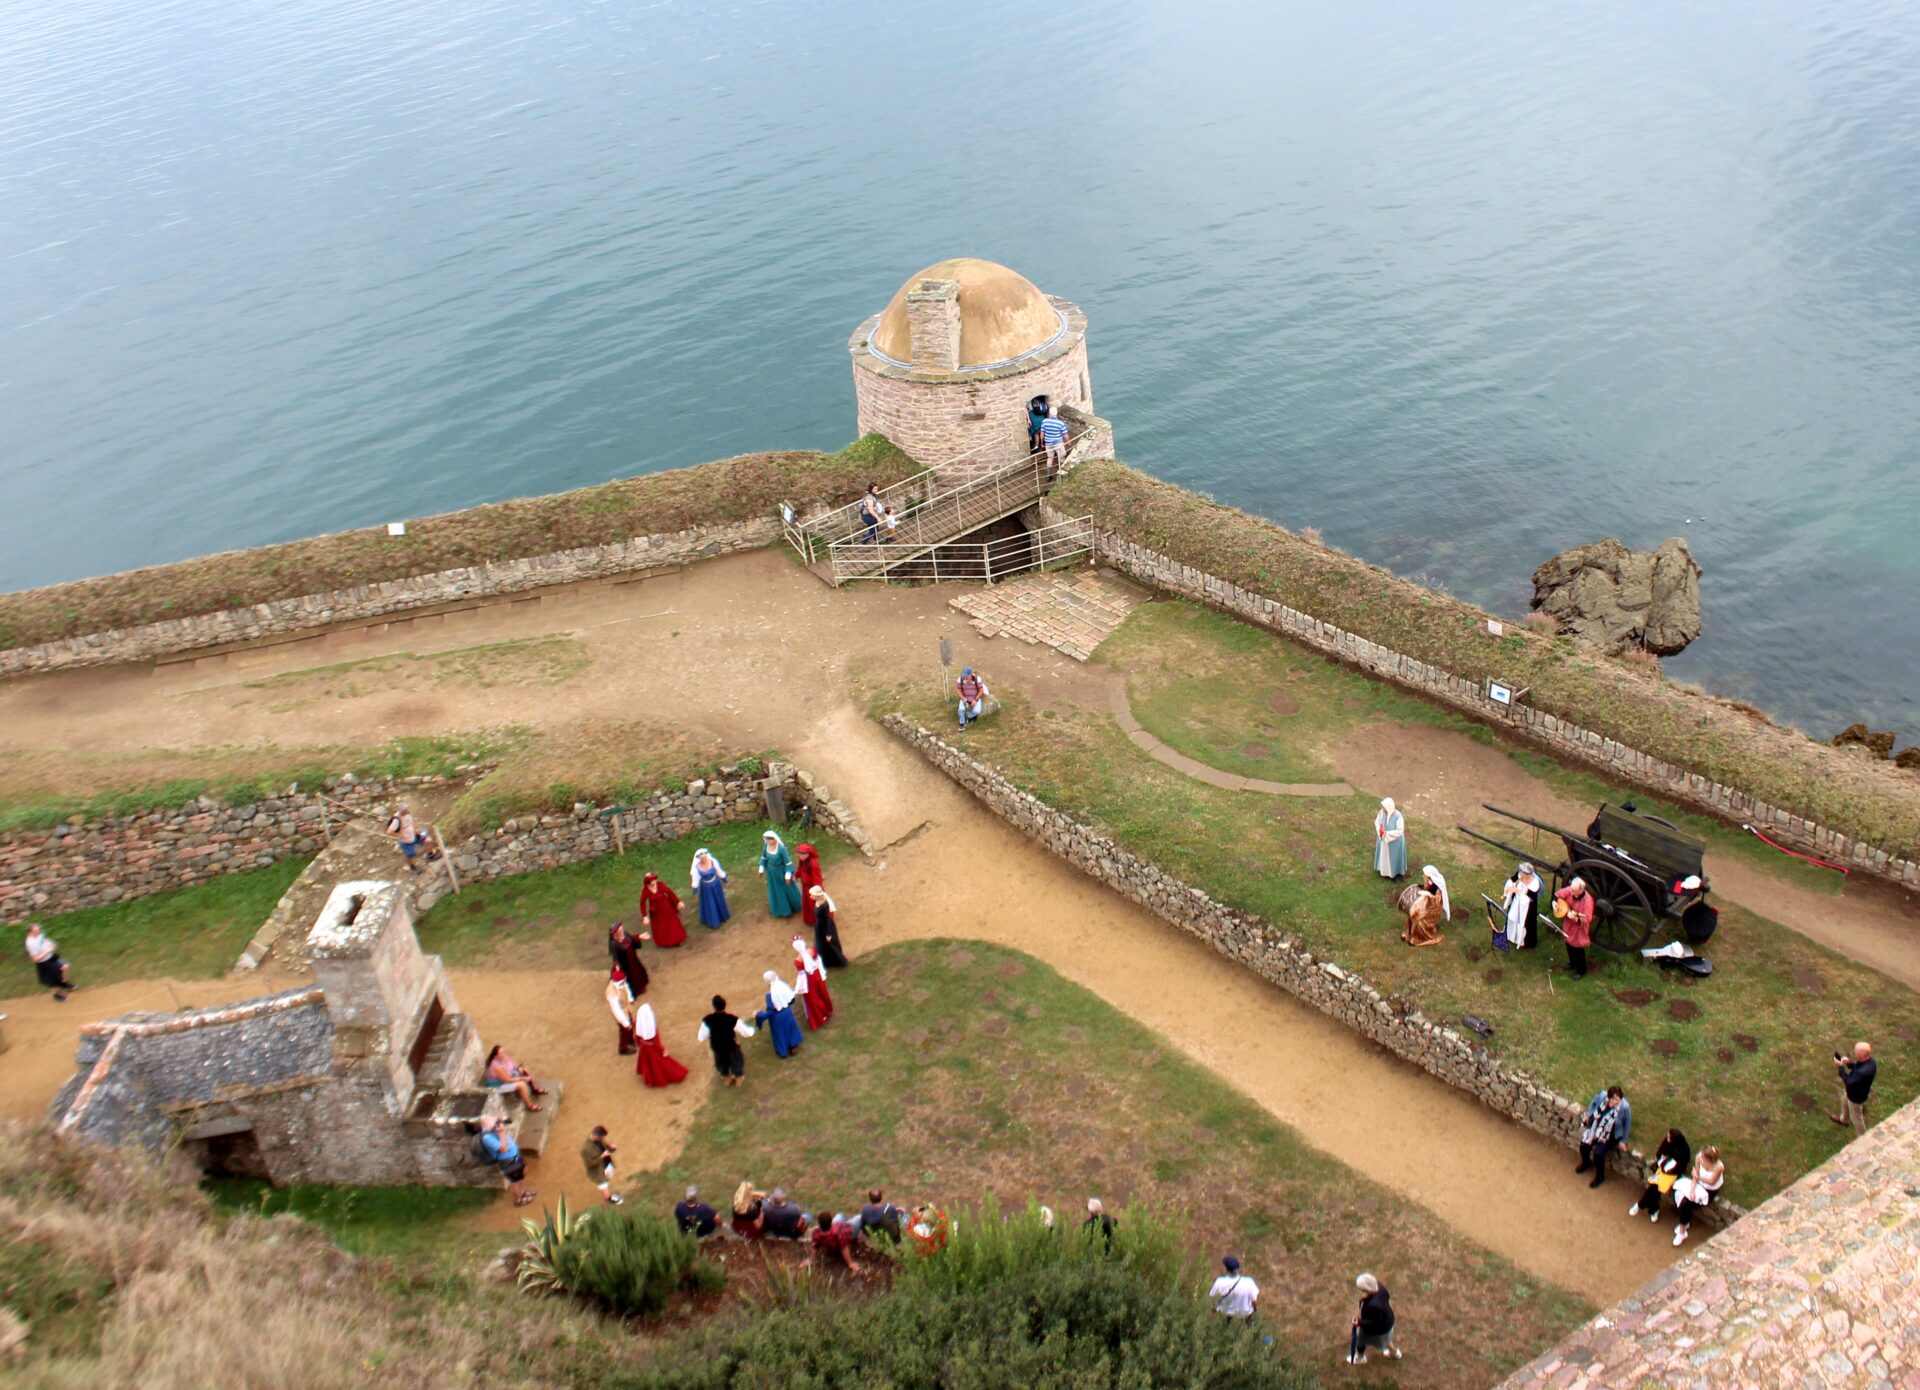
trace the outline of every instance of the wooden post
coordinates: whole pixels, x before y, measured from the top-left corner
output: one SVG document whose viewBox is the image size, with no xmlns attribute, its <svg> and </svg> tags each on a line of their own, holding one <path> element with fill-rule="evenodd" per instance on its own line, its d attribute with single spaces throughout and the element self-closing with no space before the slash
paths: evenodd
<svg viewBox="0 0 1920 1390">
<path fill-rule="evenodd" d="M 624 856 L 624 848 L 619 819 L 619 809 L 615 808 L 609 818 L 617 854 Z"/>
<path fill-rule="evenodd" d="M 323 842 L 330 844 L 332 839 L 328 803 L 324 794 L 319 797 L 321 816 L 321 826 L 323 834 Z"/>
<path fill-rule="evenodd" d="M 451 851 L 439 826 L 436 824 L 431 827 L 434 839 L 438 845 L 453 893 L 457 896 L 461 890 Z"/>
</svg>

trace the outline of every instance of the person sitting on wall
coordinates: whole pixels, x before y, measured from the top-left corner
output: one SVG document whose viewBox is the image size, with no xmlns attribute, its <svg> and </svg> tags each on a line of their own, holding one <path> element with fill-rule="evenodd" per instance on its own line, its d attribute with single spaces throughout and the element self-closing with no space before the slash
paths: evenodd
<svg viewBox="0 0 1920 1390">
<path fill-rule="evenodd" d="M 542 1108 L 533 1098 L 548 1093 L 545 1088 L 536 1083 L 530 1072 L 506 1053 L 501 1045 L 495 1045 L 489 1053 L 483 1076 L 483 1084 L 490 1089 L 511 1089 L 518 1094 L 526 1110 L 537 1113 Z"/>
<path fill-rule="evenodd" d="M 766 1238 L 795 1241 L 805 1239 L 809 1229 L 809 1220 L 802 1207 L 788 1199 L 783 1189 L 776 1187 L 769 1195 L 762 1209 L 762 1229 Z"/>
<path fill-rule="evenodd" d="M 495 1163 L 508 1185 L 515 1207 L 528 1206 L 537 1196 L 537 1190 L 525 1187 L 525 1162 L 511 1131 L 511 1122 L 502 1117 L 490 1117 L 483 1121 L 479 1140 L 481 1151 Z"/>
<path fill-rule="evenodd" d="M 869 1190 L 866 1203 L 860 1208 L 858 1224 L 861 1233 L 871 1236 L 885 1235 L 897 1244 L 902 1238 L 908 1214 L 905 1210 L 886 1201 L 882 1189 L 874 1188 Z"/>
<path fill-rule="evenodd" d="M 714 1233 L 718 1226 L 718 1213 L 710 1204 L 700 1201 L 697 1186 L 689 1186 L 682 1201 L 674 1207 L 674 1217 L 679 1230 L 700 1239 Z"/>
</svg>

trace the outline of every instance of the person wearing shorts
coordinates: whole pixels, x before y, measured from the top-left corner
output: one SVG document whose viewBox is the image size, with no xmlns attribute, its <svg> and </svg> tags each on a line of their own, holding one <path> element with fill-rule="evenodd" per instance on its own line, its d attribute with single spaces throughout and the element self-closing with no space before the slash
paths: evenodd
<svg viewBox="0 0 1920 1390">
<path fill-rule="evenodd" d="M 408 804 L 402 802 L 388 822 L 386 833 L 397 842 L 406 861 L 409 872 L 418 875 L 422 870 L 416 858 L 427 843 L 426 838 L 419 830 Z"/>
<path fill-rule="evenodd" d="M 485 1122 L 481 1137 L 482 1148 L 493 1160 L 509 1186 L 516 1207 L 529 1205 L 537 1195 L 537 1190 L 524 1187 L 525 1163 L 520 1150 L 510 1131 L 510 1124 L 504 1120 L 496 1118 Z"/>
</svg>

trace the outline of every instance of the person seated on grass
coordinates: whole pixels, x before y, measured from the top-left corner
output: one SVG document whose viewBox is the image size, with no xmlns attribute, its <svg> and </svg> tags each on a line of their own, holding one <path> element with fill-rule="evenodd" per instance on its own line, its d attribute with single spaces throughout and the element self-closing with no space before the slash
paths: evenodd
<svg viewBox="0 0 1920 1390">
<path fill-rule="evenodd" d="M 743 1239 L 756 1240 L 763 1236 L 764 1210 L 768 1194 L 754 1187 L 749 1180 L 743 1180 L 735 1190 L 731 1204 L 731 1230 Z"/>
<path fill-rule="evenodd" d="M 681 1232 L 703 1238 L 713 1234 L 718 1227 L 718 1213 L 712 1206 L 699 1200 L 697 1186 L 689 1186 L 682 1201 L 675 1206 L 673 1215 Z"/>
<path fill-rule="evenodd" d="M 537 1083 L 530 1072 L 506 1053 L 501 1045 L 495 1045 L 489 1053 L 483 1076 L 484 1085 L 490 1089 L 510 1089 L 518 1094 L 526 1110 L 536 1113 L 542 1109 L 533 1097 L 547 1094 L 546 1089 Z"/>
<path fill-rule="evenodd" d="M 908 1214 L 901 1208 L 885 1201 L 882 1189 L 874 1188 L 869 1190 L 866 1202 L 859 1211 L 857 1223 L 860 1231 L 870 1237 L 884 1235 L 897 1244 L 902 1238 Z"/>
<path fill-rule="evenodd" d="M 41 923 L 29 923 L 24 942 L 25 950 L 35 969 L 37 979 L 40 985 L 50 990 L 55 1001 L 63 1003 L 74 987 L 71 983 L 69 966 L 60 955 L 56 944 L 45 932 Z"/>
<path fill-rule="evenodd" d="M 525 1162 L 511 1131 L 511 1122 L 501 1117 L 492 1117 L 483 1121 L 480 1141 L 482 1150 L 492 1159 L 507 1182 L 516 1207 L 526 1207 L 537 1197 L 537 1190 L 525 1187 Z"/>
<path fill-rule="evenodd" d="M 944 1249 L 948 1241 L 949 1223 L 945 1212 L 929 1203 L 915 1208 L 906 1233 L 916 1252 L 923 1256 L 931 1256 Z"/>
<path fill-rule="evenodd" d="M 823 1211 L 817 1214 L 816 1225 L 811 1234 L 810 1262 L 830 1264 L 836 1259 L 855 1275 L 861 1274 L 861 1267 L 853 1257 L 852 1249 L 859 1236 L 857 1228 L 849 1222 L 836 1219 L 832 1212 Z"/>
<path fill-rule="evenodd" d="M 762 1228 L 766 1238 L 799 1241 L 806 1237 L 809 1227 L 809 1219 L 802 1208 L 788 1199 L 783 1189 L 776 1186 L 768 1197 L 764 1207 Z"/>
</svg>

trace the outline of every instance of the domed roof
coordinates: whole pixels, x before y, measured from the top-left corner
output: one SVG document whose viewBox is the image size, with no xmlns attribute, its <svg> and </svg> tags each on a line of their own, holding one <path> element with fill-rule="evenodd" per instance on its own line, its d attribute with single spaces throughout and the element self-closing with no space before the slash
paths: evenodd
<svg viewBox="0 0 1920 1390">
<path fill-rule="evenodd" d="M 976 258 L 960 257 L 941 261 L 909 277 L 887 305 L 872 336 L 873 346 L 885 356 L 904 363 L 912 358 L 907 303 L 908 294 L 924 280 L 950 280 L 958 282 L 958 306 L 961 323 L 959 366 L 963 369 L 1008 361 L 1047 344 L 1063 330 L 1061 315 L 1038 288 L 1021 275 L 1000 264 Z"/>
</svg>

